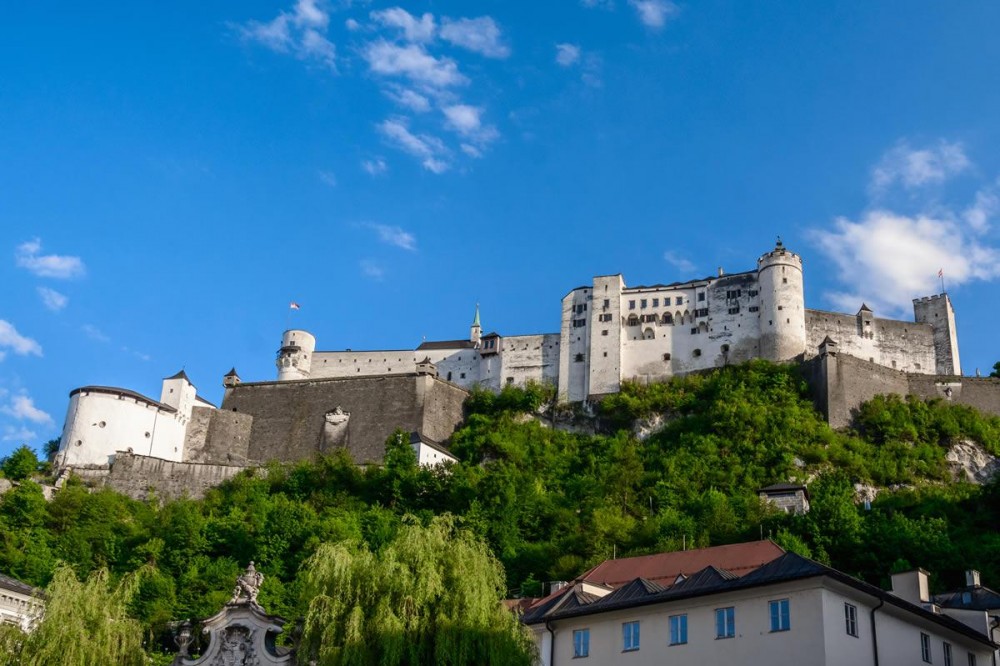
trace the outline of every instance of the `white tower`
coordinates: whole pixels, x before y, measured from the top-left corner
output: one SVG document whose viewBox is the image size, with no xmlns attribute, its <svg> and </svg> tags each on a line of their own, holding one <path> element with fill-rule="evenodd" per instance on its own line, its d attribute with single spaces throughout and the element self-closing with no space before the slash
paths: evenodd
<svg viewBox="0 0 1000 666">
<path fill-rule="evenodd" d="M 176 374 L 163 380 L 160 402 L 174 408 L 185 420 L 190 419 L 197 392 L 196 390 L 183 369 Z"/>
<path fill-rule="evenodd" d="M 932 327 L 936 359 L 936 375 L 962 375 L 957 338 L 957 329 L 954 310 L 947 292 L 943 294 L 920 298 L 913 301 L 915 322 L 928 324 Z"/>
<path fill-rule="evenodd" d="M 758 278 L 760 293 L 760 357 L 773 361 L 786 361 L 804 354 L 806 346 L 805 313 L 802 262 L 800 256 L 787 250 L 779 237 L 775 249 L 758 258 Z"/>
<path fill-rule="evenodd" d="M 291 329 L 285 331 L 282 337 L 282 345 L 278 352 L 276 362 L 279 381 L 302 379 L 306 379 L 310 377 L 312 355 L 315 350 L 315 337 L 306 331 L 297 329 Z"/>
<path fill-rule="evenodd" d="M 470 341 L 475 344 L 478 349 L 481 339 L 481 330 L 479 306 L 477 302 L 476 307 L 474 320 L 470 328 Z"/>
</svg>

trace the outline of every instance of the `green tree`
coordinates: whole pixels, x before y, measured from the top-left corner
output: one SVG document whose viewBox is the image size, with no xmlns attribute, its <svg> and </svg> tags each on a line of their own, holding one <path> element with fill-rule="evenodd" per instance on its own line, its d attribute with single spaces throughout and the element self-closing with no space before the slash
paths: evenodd
<svg viewBox="0 0 1000 666">
<path fill-rule="evenodd" d="M 26 479 L 38 470 L 39 461 L 34 451 L 25 445 L 22 445 L 9 456 L 3 459 L 0 463 L 0 469 L 7 478 L 13 480 L 18 481 Z"/>
<path fill-rule="evenodd" d="M 0 635 L 0 666 L 63 666 L 67 664 L 78 666 L 104 666 L 111 664 L 129 666 L 145 664 L 146 658 L 141 644 L 142 632 L 141 624 L 127 615 L 127 607 L 135 592 L 138 577 L 127 575 L 117 587 L 111 584 L 107 570 L 97 570 L 81 583 L 68 565 L 60 565 L 56 570 L 52 581 L 46 589 L 44 614 L 32 632 L 26 635 L 8 631 Z"/>
<path fill-rule="evenodd" d="M 994 364 L 992 371 L 989 376 L 992 377 L 1000 377 L 1000 360 Z"/>
<path fill-rule="evenodd" d="M 424 527 L 409 517 L 395 539 L 376 552 L 355 541 L 323 544 L 304 566 L 304 595 L 309 600 L 299 658 L 304 665 L 314 659 L 322 666 L 358 665 L 475 664 L 532 664 L 535 649 L 525 627 L 500 603 L 505 589 L 503 569 L 482 541 L 456 526 L 452 516 L 440 516 Z"/>
</svg>

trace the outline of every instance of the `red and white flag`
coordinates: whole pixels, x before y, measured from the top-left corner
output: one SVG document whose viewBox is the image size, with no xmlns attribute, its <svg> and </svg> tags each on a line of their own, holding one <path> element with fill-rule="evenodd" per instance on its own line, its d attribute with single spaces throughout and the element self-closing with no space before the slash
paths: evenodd
<svg viewBox="0 0 1000 666">
<path fill-rule="evenodd" d="M 289 308 L 293 310 L 298 310 L 300 309 L 300 305 L 296 302 L 293 301 L 289 303 Z"/>
<path fill-rule="evenodd" d="M 939 278 L 943 278 L 943 268 L 941 269 L 939 269 L 938 274 L 937 274 Z"/>
</svg>

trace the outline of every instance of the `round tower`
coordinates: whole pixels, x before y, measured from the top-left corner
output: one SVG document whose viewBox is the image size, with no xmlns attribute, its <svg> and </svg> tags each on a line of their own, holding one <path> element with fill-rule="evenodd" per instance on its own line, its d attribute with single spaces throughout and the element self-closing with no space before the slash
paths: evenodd
<svg viewBox="0 0 1000 666">
<path fill-rule="evenodd" d="M 758 259 L 758 275 L 760 306 L 760 357 L 772 361 L 786 361 L 805 354 L 806 345 L 805 312 L 802 261 L 800 256 L 786 249 L 779 237 L 775 248 Z"/>
<path fill-rule="evenodd" d="M 278 371 L 278 381 L 302 379 L 307 379 L 310 375 L 312 356 L 315 350 L 315 337 L 306 331 L 298 329 L 291 329 L 285 331 L 282 337 L 282 345 L 277 354 L 276 364 Z"/>
</svg>

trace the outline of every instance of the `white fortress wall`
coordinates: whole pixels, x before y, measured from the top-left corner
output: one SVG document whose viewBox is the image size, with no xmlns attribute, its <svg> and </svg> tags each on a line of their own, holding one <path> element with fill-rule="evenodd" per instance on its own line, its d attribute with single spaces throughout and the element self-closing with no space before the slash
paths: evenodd
<svg viewBox="0 0 1000 666">
<path fill-rule="evenodd" d="M 560 350 L 558 391 L 560 398 L 569 401 L 583 401 L 592 393 L 589 387 L 589 363 L 590 339 L 589 313 L 592 298 L 590 287 L 580 287 L 567 294 L 562 301 L 562 322 L 560 336 Z"/>
<path fill-rule="evenodd" d="M 406 374 L 415 372 L 415 354 L 413 350 L 391 350 L 387 351 L 322 351 L 313 353 L 309 376 L 314 379 L 331 378 L 341 378 L 379 374 Z"/>
<path fill-rule="evenodd" d="M 877 318 L 873 316 L 851 315 L 815 310 L 806 310 L 807 343 L 806 348 L 806 357 L 815 357 L 823 340 L 828 336 L 838 344 L 840 352 L 888 367 L 913 373 L 934 374 L 936 363 L 934 333 L 930 325 Z"/>
<path fill-rule="evenodd" d="M 547 382 L 557 386 L 558 378 L 560 336 L 556 334 L 537 334 L 533 335 L 506 336 L 502 338 L 502 350 L 499 360 L 501 364 L 500 373 L 503 384 L 523 385 L 530 381 L 541 383 Z"/>
<path fill-rule="evenodd" d="M 624 335 L 621 292 L 625 287 L 622 275 L 596 276 L 593 281 L 593 296 L 590 312 L 590 330 L 592 331 L 589 358 L 588 381 L 591 393 L 598 394 L 613 393 L 619 390 L 622 375 L 621 356 L 621 346 Z"/>
<path fill-rule="evenodd" d="M 442 350 L 428 349 L 419 350 L 415 353 L 423 358 L 428 357 L 436 365 L 439 378 L 452 382 L 466 388 L 471 387 L 479 382 L 481 357 L 477 349 L 471 348 Z"/>
</svg>

